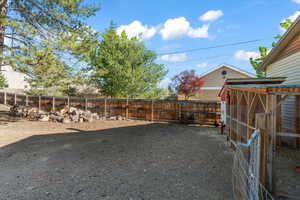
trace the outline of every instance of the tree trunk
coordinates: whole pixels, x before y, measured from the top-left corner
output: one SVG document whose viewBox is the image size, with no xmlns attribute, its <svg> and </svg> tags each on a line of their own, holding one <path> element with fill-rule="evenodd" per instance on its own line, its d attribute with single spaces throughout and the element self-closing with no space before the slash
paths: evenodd
<svg viewBox="0 0 300 200">
<path fill-rule="evenodd" d="M 1 60 L 0 67 L 1 70 L 1 65 L 4 63 L 2 63 L 3 61 L 4 45 L 5 29 L 5 25 L 2 23 L 0 23 L 0 56 Z M 3 17 L 7 15 L 7 10 L 8 6 L 7 2 L 8 4 L 7 0 L 0 0 L 0 13 L 1 17 Z"/>
</svg>

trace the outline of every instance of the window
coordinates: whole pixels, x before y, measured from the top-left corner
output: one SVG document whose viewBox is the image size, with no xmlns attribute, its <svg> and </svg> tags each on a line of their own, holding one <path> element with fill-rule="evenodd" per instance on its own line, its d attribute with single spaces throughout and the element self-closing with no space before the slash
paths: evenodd
<svg viewBox="0 0 300 200">
<path fill-rule="evenodd" d="M 225 79 L 227 74 L 227 71 L 225 70 L 224 69 L 221 73 L 223 77 L 223 79 Z"/>
</svg>

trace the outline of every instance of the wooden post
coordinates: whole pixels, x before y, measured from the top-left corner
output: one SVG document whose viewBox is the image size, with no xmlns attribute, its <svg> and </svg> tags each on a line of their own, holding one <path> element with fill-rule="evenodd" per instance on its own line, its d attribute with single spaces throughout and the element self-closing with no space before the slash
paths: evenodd
<svg viewBox="0 0 300 200">
<path fill-rule="evenodd" d="M 300 120 L 300 115 L 299 111 L 300 105 L 300 96 L 298 95 L 296 95 L 295 98 L 295 106 L 294 111 L 295 119 L 294 123 L 295 129 L 295 133 L 298 134 L 300 133 L 300 124 L 299 126 Z M 300 146 L 300 138 L 295 137 L 294 140 L 294 146 L 295 148 L 299 148 Z"/>
<path fill-rule="evenodd" d="M 55 111 L 55 97 L 53 97 L 52 102 L 52 111 Z"/>
<path fill-rule="evenodd" d="M 262 142 L 261 147 L 260 171 L 260 181 L 263 185 L 267 184 L 267 187 L 271 193 L 276 193 L 275 185 L 276 181 L 275 176 L 276 178 L 274 163 L 275 159 L 276 147 L 276 110 L 277 100 L 276 95 L 266 94 L 266 114 L 256 114 L 256 128 L 260 129 Z"/>
<path fill-rule="evenodd" d="M 277 132 L 282 132 L 282 127 L 281 112 L 281 104 L 277 106 L 276 113 L 276 118 Z M 282 145 L 282 138 L 281 136 L 277 136 L 276 140 L 277 142 L 278 147 L 280 148 Z M 280 103 L 281 103 L 282 99 L 281 95 L 277 95 L 277 104 Z"/>
<path fill-rule="evenodd" d="M 17 102 L 17 94 L 15 92 L 14 97 L 14 103 L 16 106 Z"/>
<path fill-rule="evenodd" d="M 126 100 L 126 112 L 125 116 L 126 114 L 126 119 L 130 118 L 129 117 L 128 108 L 129 104 L 128 97 Z"/>
<path fill-rule="evenodd" d="M 268 113 L 267 126 L 267 131 L 268 135 L 266 137 L 267 140 L 266 143 L 268 145 L 266 149 L 268 151 L 267 154 L 267 161 L 266 161 L 268 185 L 269 185 L 269 189 L 272 194 L 276 194 L 276 173 L 275 166 L 276 146 L 276 136 L 277 132 L 276 127 L 277 122 L 276 121 L 276 115 L 277 99 L 276 95 L 267 95 L 267 97 L 266 108 Z"/>
<path fill-rule="evenodd" d="M 237 101 L 236 105 L 237 109 L 236 108 L 237 115 L 237 119 L 238 121 L 242 121 L 242 117 L 241 104 L 242 95 L 239 91 L 237 94 Z M 236 122 L 237 126 L 236 132 L 237 138 L 236 137 L 237 141 L 241 142 L 242 140 L 242 134 L 241 136 L 242 132 L 241 126 L 238 122 L 237 124 Z"/>
<path fill-rule="evenodd" d="M 104 116 L 106 119 L 107 115 L 107 99 L 105 99 L 104 104 Z"/>
<path fill-rule="evenodd" d="M 233 128 L 234 122 L 233 124 L 234 110 L 234 93 L 232 89 L 230 89 L 230 128 L 229 132 L 230 146 L 232 148 L 234 148 L 234 145 L 232 143 L 234 132 Z"/>
<path fill-rule="evenodd" d="M 154 119 L 154 101 L 152 98 L 151 103 L 151 120 L 153 123 Z"/>
<path fill-rule="evenodd" d="M 25 105 L 28 106 L 28 96 L 26 94 Z"/>
<path fill-rule="evenodd" d="M 181 114 L 182 116 L 181 109 L 181 104 L 182 103 L 178 102 L 178 116 L 179 114 L 178 119 L 180 122 L 182 119 Z"/>
<path fill-rule="evenodd" d="M 4 105 L 7 105 L 7 94 L 8 93 L 4 92 Z"/>
<path fill-rule="evenodd" d="M 89 110 L 88 109 L 88 101 L 86 97 L 85 99 L 85 111 Z"/>
<path fill-rule="evenodd" d="M 38 109 L 40 112 L 41 108 L 41 96 L 39 96 L 38 105 Z"/>
</svg>

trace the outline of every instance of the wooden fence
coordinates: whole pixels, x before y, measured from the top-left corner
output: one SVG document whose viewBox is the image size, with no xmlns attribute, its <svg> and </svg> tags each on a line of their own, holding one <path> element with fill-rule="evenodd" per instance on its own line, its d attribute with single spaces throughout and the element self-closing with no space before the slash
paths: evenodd
<svg viewBox="0 0 300 200">
<path fill-rule="evenodd" d="M 219 124 L 220 120 L 220 104 L 216 102 L 188 101 L 166 100 L 131 99 L 111 99 L 89 98 L 63 97 L 32 96 L 23 95 L 3 92 L 0 92 L 0 104 L 13 105 L 17 104 L 25 106 L 36 107 L 41 110 L 48 111 L 58 111 L 66 106 L 70 106 L 85 110 L 90 110 L 90 111 L 98 114 L 103 117 L 121 116 L 130 119 L 137 119 L 153 121 L 179 121 L 191 123 L 208 124 Z"/>
</svg>

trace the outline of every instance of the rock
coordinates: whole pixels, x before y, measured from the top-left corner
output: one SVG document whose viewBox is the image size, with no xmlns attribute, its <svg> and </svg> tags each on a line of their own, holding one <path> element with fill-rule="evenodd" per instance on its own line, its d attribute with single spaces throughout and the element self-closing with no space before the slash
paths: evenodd
<svg viewBox="0 0 300 200">
<path fill-rule="evenodd" d="M 79 123 L 83 123 L 84 121 L 82 117 L 79 118 Z"/>
<path fill-rule="evenodd" d="M 121 116 L 118 116 L 117 115 L 116 120 L 125 120 L 125 118 Z"/>
<path fill-rule="evenodd" d="M 99 120 L 100 118 L 98 114 L 96 113 L 92 113 L 91 116 L 93 120 Z"/>
<path fill-rule="evenodd" d="M 117 120 L 117 117 L 115 116 L 113 116 L 108 119 L 112 120 Z"/>
<path fill-rule="evenodd" d="M 39 108 L 33 107 L 29 107 L 17 105 L 13 105 L 15 106 L 10 107 L 10 114 L 17 117 L 24 117 L 30 120 L 43 121 L 43 122 L 48 121 L 58 122 L 65 123 L 77 122 L 81 123 L 85 121 L 86 122 L 91 122 L 95 120 L 99 120 L 100 116 L 96 113 L 92 113 L 91 111 L 84 111 L 80 109 L 78 109 L 74 107 L 65 107 L 59 111 L 55 112 L 48 112 L 37 109 Z"/>
<path fill-rule="evenodd" d="M 42 115 L 39 120 L 39 121 L 44 122 L 48 122 L 50 120 L 49 115 Z"/>
</svg>

